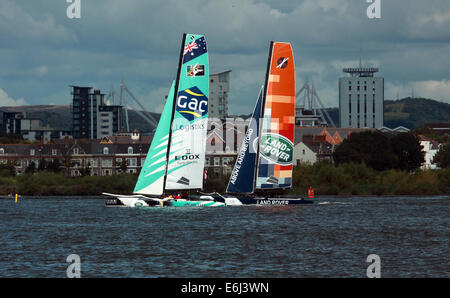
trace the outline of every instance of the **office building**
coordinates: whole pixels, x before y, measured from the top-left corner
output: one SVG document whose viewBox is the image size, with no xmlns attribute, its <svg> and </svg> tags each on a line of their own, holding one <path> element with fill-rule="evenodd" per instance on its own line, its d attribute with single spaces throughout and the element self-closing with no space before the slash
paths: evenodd
<svg viewBox="0 0 450 298">
<path fill-rule="evenodd" d="M 223 72 L 215 74 L 210 74 L 210 89 L 208 111 L 210 118 L 217 118 L 224 119 L 228 114 L 228 95 L 230 87 L 230 75 L 231 69 Z"/>
<path fill-rule="evenodd" d="M 41 119 L 33 118 L 28 118 L 26 112 L 0 112 L 1 116 L 0 117 L 2 124 L 0 125 L 2 130 L 4 134 L 22 134 L 27 131 L 31 131 L 38 130 L 42 128 L 42 123 Z"/>
<path fill-rule="evenodd" d="M 105 136 L 110 135 L 120 130 L 122 126 L 122 106 L 107 106 L 104 102 L 104 95 L 98 90 L 91 91 L 91 87 L 70 86 L 74 89 L 72 90 L 73 100 L 72 108 L 73 118 L 73 138 L 85 138 L 92 139 L 101 138 Z"/>
<path fill-rule="evenodd" d="M 98 116 L 97 137 L 102 138 L 106 136 L 110 136 L 117 132 L 121 130 L 122 124 L 122 106 L 114 106 L 100 105 L 98 109 Z"/>
<path fill-rule="evenodd" d="M 340 128 L 379 128 L 383 127 L 384 118 L 383 114 L 384 102 L 384 77 L 375 77 L 374 73 L 378 72 L 378 68 L 368 68 L 361 67 L 357 68 L 344 68 L 343 71 L 349 74 L 349 77 L 343 77 L 339 79 L 339 102 Z"/>
</svg>

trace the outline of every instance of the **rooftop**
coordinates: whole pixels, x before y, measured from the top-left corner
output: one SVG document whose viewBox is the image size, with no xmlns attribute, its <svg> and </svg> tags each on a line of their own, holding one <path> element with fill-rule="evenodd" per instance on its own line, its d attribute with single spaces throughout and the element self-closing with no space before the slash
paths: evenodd
<svg viewBox="0 0 450 298">
<path fill-rule="evenodd" d="M 348 73 L 353 77 L 373 77 L 373 75 L 374 73 L 379 71 L 379 69 L 378 68 L 368 67 L 358 67 L 356 68 L 345 68 L 344 67 L 343 72 Z"/>
</svg>

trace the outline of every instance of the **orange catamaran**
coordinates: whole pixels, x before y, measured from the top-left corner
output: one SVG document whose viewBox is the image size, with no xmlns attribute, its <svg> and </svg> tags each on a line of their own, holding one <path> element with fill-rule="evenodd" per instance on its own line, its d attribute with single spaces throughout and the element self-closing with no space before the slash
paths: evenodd
<svg viewBox="0 0 450 298">
<path fill-rule="evenodd" d="M 250 204 L 273 205 L 303 204 L 312 202 L 297 196 L 286 196 L 280 195 L 281 191 L 291 187 L 292 182 L 295 117 L 295 71 L 293 53 L 290 43 L 276 42 L 271 41 L 265 83 L 260 92 L 251 119 L 247 133 L 238 156 L 228 184 L 225 200 L 227 205 L 243 205 Z"/>
</svg>

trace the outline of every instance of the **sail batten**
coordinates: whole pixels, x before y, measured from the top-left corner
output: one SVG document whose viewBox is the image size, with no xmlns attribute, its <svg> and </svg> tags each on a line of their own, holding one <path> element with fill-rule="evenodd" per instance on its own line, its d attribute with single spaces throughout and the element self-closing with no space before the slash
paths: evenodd
<svg viewBox="0 0 450 298">
<path fill-rule="evenodd" d="M 159 195 L 163 194 L 164 178 L 167 161 L 166 154 L 167 156 L 168 142 L 166 136 L 169 136 L 170 124 L 172 114 L 174 94 L 175 82 L 173 82 L 156 130 L 155 134 L 143 165 L 139 176 L 135 186 L 134 193 L 138 194 Z"/>
</svg>

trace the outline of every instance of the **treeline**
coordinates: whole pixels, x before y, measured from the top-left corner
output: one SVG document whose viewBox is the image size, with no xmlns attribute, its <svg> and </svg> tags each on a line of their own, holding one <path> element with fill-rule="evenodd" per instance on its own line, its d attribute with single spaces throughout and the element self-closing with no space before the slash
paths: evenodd
<svg viewBox="0 0 450 298">
<path fill-rule="evenodd" d="M 353 133 L 340 144 L 336 148 L 333 154 L 333 158 L 336 166 L 347 163 L 364 163 L 375 170 L 382 171 L 390 169 L 396 169 L 409 172 L 413 171 L 420 167 L 424 161 L 424 154 L 418 138 L 415 134 L 411 132 L 394 135 L 384 134 L 378 131 L 365 131 L 358 133 Z"/>
<path fill-rule="evenodd" d="M 423 153 L 416 131 L 394 135 L 390 134 L 384 134 L 378 131 L 366 131 L 358 133 L 353 133 L 336 148 L 333 154 L 334 164 L 329 161 L 320 162 L 313 165 L 304 164 L 294 168 L 293 181 L 293 193 L 306 193 L 309 186 L 313 186 L 317 194 L 328 195 L 431 195 L 450 194 L 450 163 L 444 162 L 450 159 L 446 144 L 434 159 L 438 166 L 442 168 L 438 170 L 420 170 L 421 165 L 425 162 Z"/>
<path fill-rule="evenodd" d="M 1 131 L 0 132 L 0 144 L 30 144 L 31 142 L 22 138 L 24 137 L 20 134 L 7 134 Z"/>
<path fill-rule="evenodd" d="M 306 194 L 309 187 L 313 186 L 317 195 L 428 195 L 437 195 L 450 194 L 450 169 L 445 169 L 409 172 L 396 169 L 377 171 L 363 163 L 346 163 L 336 166 L 328 161 L 322 161 L 312 165 L 304 164 L 294 167 L 292 193 L 301 194 Z"/>
<path fill-rule="evenodd" d="M 312 164 L 302 164 L 294 167 L 292 188 L 289 192 L 306 196 L 307 190 L 311 185 L 315 190 L 316 195 L 435 195 L 450 194 L 450 142 L 445 143 L 435 157 L 438 165 L 443 169 L 422 171 L 419 166 L 424 162 L 424 155 L 418 139 L 414 132 L 395 135 L 387 135 L 379 132 L 365 131 L 360 133 L 353 133 L 336 148 L 333 155 L 333 161 L 323 161 Z M 0 165 L 0 194 L 45 195 L 99 195 L 103 192 L 108 192 L 122 194 L 129 194 L 133 191 L 138 175 L 134 174 L 122 174 L 110 176 L 91 176 L 88 170 L 80 170 L 82 176 L 73 178 L 67 176 L 63 168 L 71 167 L 70 158 L 65 158 L 62 162 L 56 161 L 50 163 L 40 162 L 37 168 L 31 163 L 23 176 L 15 176 L 15 169 L 13 164 Z M 224 193 L 230 176 L 219 176 L 211 174 L 205 182 L 204 191 Z M 126 164 L 122 164 L 121 168 L 124 173 Z"/>
<path fill-rule="evenodd" d="M 25 174 L 21 176 L 2 175 L 5 171 L 0 170 L 0 194 L 4 195 L 17 193 L 23 195 L 45 196 L 58 195 L 64 196 L 67 195 L 101 195 L 102 192 L 106 192 L 122 194 L 131 194 L 137 179 L 137 175 L 129 174 L 122 174 L 110 176 L 88 176 L 71 178 L 59 173 L 47 172 L 46 171 L 33 174 Z"/>
<path fill-rule="evenodd" d="M 445 169 L 409 172 L 391 169 L 382 171 L 377 171 L 362 163 L 347 163 L 336 166 L 328 161 L 322 161 L 314 164 L 303 164 L 294 167 L 293 176 L 293 187 L 288 192 L 305 196 L 309 187 L 313 185 L 316 195 L 424 195 L 435 195 L 450 194 L 450 168 Z M 19 176 L 5 175 L 4 171 L 0 170 L 0 195 L 15 194 L 40 196 L 53 195 L 99 195 L 103 192 L 123 194 L 132 194 L 138 175 L 134 174 L 121 174 L 110 176 L 90 176 L 71 178 L 59 173 L 47 172 L 41 172 Z M 228 181 L 228 177 L 216 177 L 212 176 L 206 181 L 204 191 L 224 193 Z"/>
<path fill-rule="evenodd" d="M 356 195 L 372 195 L 376 196 L 387 195 L 439 195 L 450 194 L 450 168 L 434 170 L 416 170 L 412 172 L 396 169 L 390 169 L 378 171 L 370 167 L 364 163 L 342 163 L 337 166 L 330 161 L 322 161 L 314 164 L 302 164 L 294 167 L 292 188 L 286 192 L 306 197 L 308 187 L 313 186 L 316 195 L 343 195 L 347 196 Z M 228 177 L 220 177 L 210 176 L 205 184 L 205 191 L 224 193 L 228 182 Z"/>
</svg>

